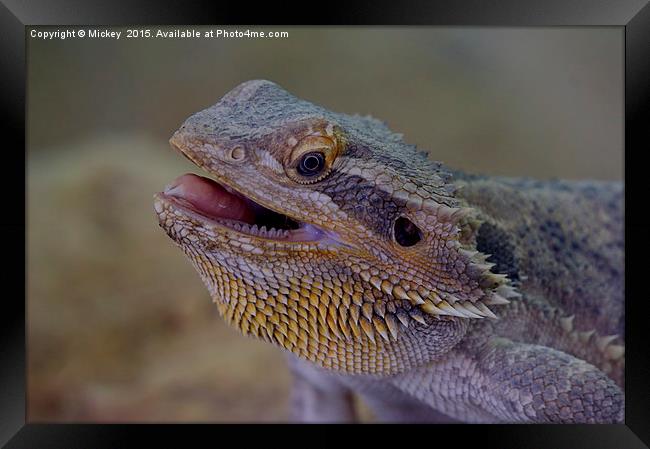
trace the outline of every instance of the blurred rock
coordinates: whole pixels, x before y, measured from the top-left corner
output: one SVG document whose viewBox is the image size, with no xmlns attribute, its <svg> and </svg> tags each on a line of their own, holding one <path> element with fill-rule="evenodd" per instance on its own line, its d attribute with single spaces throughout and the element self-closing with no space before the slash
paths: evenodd
<svg viewBox="0 0 650 449">
<path fill-rule="evenodd" d="M 133 136 L 99 139 L 28 155 L 28 266 L 29 416 L 34 421 L 281 421 L 286 418 L 289 378 L 280 350 L 240 335 L 224 325 L 195 271 L 158 226 L 152 207 L 152 194 L 177 175 L 193 168 L 169 149 L 167 142 Z"/>
</svg>

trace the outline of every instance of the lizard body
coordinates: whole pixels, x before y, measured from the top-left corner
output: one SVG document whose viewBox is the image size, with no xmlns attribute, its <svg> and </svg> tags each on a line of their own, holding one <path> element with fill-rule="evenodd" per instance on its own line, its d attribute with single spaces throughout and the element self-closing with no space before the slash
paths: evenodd
<svg viewBox="0 0 650 449">
<path fill-rule="evenodd" d="M 622 422 L 624 409 L 623 270 L 622 187 L 620 183 L 541 181 L 468 175 L 433 162 L 376 119 L 335 113 L 295 97 L 269 81 L 249 81 L 235 88 L 215 105 L 190 117 L 170 140 L 172 146 L 212 176 L 213 180 L 185 174 L 154 198 L 160 225 L 178 245 L 200 274 L 225 321 L 241 331 L 289 350 L 289 363 L 295 376 L 294 417 L 302 420 L 331 421 L 355 419 L 349 394 L 359 393 L 382 421 L 542 422 Z"/>
</svg>

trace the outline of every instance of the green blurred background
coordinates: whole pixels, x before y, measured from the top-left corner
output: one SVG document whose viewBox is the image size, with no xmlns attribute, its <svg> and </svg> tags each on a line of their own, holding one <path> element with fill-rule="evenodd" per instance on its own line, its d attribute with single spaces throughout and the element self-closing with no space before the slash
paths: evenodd
<svg viewBox="0 0 650 449">
<path fill-rule="evenodd" d="M 211 105 L 240 82 L 260 78 L 272 80 L 298 96 L 340 112 L 372 114 L 439 160 L 459 169 L 490 174 L 552 178 L 622 180 L 623 165 L 623 31 L 615 28 L 478 28 L 380 27 L 340 28 L 249 27 L 253 30 L 289 31 L 288 39 L 125 39 L 125 27 L 120 40 L 79 39 L 49 40 L 28 39 L 27 263 L 28 267 L 28 416 L 30 421 L 287 421 L 290 378 L 279 349 L 240 335 L 223 324 L 197 274 L 158 226 L 152 210 L 152 195 L 175 176 L 196 169 L 168 147 L 167 139 L 188 115 Z"/>
</svg>

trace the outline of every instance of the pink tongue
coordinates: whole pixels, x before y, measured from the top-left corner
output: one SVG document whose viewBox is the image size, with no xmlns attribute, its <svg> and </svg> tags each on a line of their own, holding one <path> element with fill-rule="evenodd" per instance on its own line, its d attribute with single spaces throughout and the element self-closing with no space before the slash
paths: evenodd
<svg viewBox="0 0 650 449">
<path fill-rule="evenodd" d="M 253 211 L 244 199 L 230 193 L 217 183 L 209 179 L 192 174 L 185 174 L 174 180 L 171 184 L 167 186 L 164 193 L 167 195 L 183 199 L 189 202 L 200 212 L 213 218 L 221 218 L 239 220 L 253 225 L 255 217 Z"/>
</svg>

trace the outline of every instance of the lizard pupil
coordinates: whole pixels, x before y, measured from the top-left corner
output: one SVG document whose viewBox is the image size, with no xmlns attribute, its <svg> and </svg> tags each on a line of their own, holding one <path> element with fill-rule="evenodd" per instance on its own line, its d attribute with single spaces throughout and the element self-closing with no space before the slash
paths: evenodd
<svg viewBox="0 0 650 449">
<path fill-rule="evenodd" d="M 323 153 L 319 152 L 311 152 L 303 155 L 297 168 L 299 173 L 304 176 L 313 176 L 319 174 L 323 169 L 325 165 L 325 158 Z"/>
<path fill-rule="evenodd" d="M 394 224 L 394 238 L 398 244 L 404 247 L 409 247 L 414 245 L 420 241 L 422 237 L 421 232 L 417 226 L 406 217 L 399 217 Z"/>
</svg>

